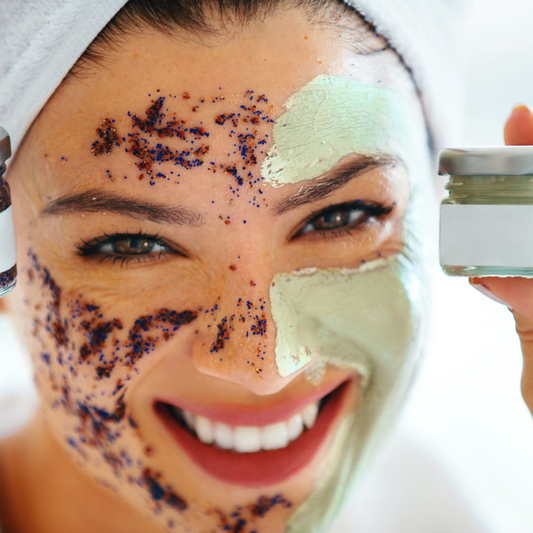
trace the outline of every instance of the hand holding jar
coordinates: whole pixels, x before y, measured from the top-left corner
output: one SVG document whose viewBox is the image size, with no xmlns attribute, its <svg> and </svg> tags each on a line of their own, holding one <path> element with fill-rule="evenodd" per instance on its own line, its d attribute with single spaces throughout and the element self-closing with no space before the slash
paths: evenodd
<svg viewBox="0 0 533 533">
<path fill-rule="evenodd" d="M 516 329 L 519 335 L 524 359 L 524 365 L 522 377 L 522 395 L 529 408 L 533 413 L 533 279 L 522 277 L 470 277 L 470 284 L 488 297 L 508 307 L 516 321 Z M 518 106 L 513 111 L 506 123 L 504 131 L 505 144 L 509 146 L 520 146 L 533 145 L 533 115 L 526 106 Z M 522 228 L 525 235 L 529 232 L 528 228 Z"/>
</svg>

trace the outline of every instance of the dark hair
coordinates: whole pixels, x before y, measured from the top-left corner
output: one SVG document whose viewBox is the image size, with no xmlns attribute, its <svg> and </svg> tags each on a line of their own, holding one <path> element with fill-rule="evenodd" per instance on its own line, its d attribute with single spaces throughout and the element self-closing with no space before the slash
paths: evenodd
<svg viewBox="0 0 533 533">
<path fill-rule="evenodd" d="M 367 55 L 381 52 L 390 47 L 387 41 L 377 33 L 375 27 L 342 0 L 129 0 L 107 24 L 78 60 L 67 76 L 81 77 L 92 66 L 100 64 L 104 61 L 106 55 L 120 45 L 120 41 L 130 35 L 148 30 L 153 30 L 166 34 L 172 34 L 179 30 L 184 30 L 198 37 L 209 35 L 223 35 L 232 29 L 242 27 L 251 22 L 264 19 L 289 9 L 301 9 L 311 24 L 340 27 L 344 36 L 343 42 L 358 54 Z"/>
</svg>

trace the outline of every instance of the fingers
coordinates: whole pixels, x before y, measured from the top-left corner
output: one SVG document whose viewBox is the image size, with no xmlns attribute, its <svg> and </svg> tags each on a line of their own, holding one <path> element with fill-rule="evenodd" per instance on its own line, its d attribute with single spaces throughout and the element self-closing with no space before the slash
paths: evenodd
<svg viewBox="0 0 533 533">
<path fill-rule="evenodd" d="M 518 105 L 513 110 L 504 127 L 504 137 L 506 145 L 533 145 L 533 115 L 529 109 L 524 105 Z"/>
<path fill-rule="evenodd" d="M 515 277 L 505 278 L 484 277 L 469 279 L 472 286 L 491 299 L 508 307 L 513 314 L 516 322 L 516 329 L 520 338 L 524 361 L 524 366 L 522 378 L 522 396 L 533 414 L 533 279 L 519 278 Z M 533 145 L 533 115 L 529 109 L 522 104 L 514 108 L 504 127 L 504 137 L 506 145 Z"/>
<path fill-rule="evenodd" d="M 471 285 L 488 297 L 504 305 L 514 312 L 523 315 L 531 315 L 533 325 L 533 279 L 521 278 L 516 277 L 510 278 L 485 277 L 481 278 L 470 278 Z"/>
<path fill-rule="evenodd" d="M 490 298 L 508 307 L 513 314 L 516 324 L 516 330 L 520 338 L 524 362 L 522 378 L 522 395 L 531 412 L 533 413 L 533 279 L 517 278 L 503 278 L 483 277 L 483 278 L 470 278 L 471 285 Z"/>
<path fill-rule="evenodd" d="M 524 362 L 521 387 L 522 395 L 531 412 L 533 413 L 533 280 L 521 278 L 483 278 L 482 282 L 492 293 L 509 307 L 513 314 L 516 324 L 516 330 L 520 339 Z"/>
</svg>

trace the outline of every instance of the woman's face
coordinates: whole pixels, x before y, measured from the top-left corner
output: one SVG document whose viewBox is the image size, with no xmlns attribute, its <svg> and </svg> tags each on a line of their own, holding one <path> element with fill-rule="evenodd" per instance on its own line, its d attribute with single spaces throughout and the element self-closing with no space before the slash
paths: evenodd
<svg viewBox="0 0 533 533">
<path fill-rule="evenodd" d="M 399 130 L 424 132 L 423 118 L 411 82 L 396 57 L 377 36 L 369 33 L 359 55 L 347 46 L 346 28 L 311 26 L 299 12 L 251 24 L 227 38 L 143 34 L 127 40 L 98 67 L 63 84 L 46 105 L 30 131 L 9 174 L 15 206 L 20 276 L 19 288 L 9 299 L 32 356 L 45 419 L 54 436 L 81 468 L 160 524 L 179 530 L 282 531 L 290 515 L 313 494 L 319 481 L 349 458 L 343 444 L 351 441 L 339 429 L 359 412 L 373 377 L 373 357 L 397 357 L 399 375 L 410 346 L 413 304 L 392 264 L 405 249 L 406 215 L 414 188 L 406 157 L 393 147 L 418 142 L 417 138 L 400 139 Z"/>
</svg>

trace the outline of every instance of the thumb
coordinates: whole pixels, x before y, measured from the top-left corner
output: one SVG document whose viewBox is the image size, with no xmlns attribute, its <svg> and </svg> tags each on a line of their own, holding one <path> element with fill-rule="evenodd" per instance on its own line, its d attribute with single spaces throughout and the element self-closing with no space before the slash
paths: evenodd
<svg viewBox="0 0 533 533">
<path fill-rule="evenodd" d="M 513 110 L 504 127 L 504 139 L 506 145 L 533 145 L 533 115 L 526 105 L 518 105 Z"/>
</svg>

